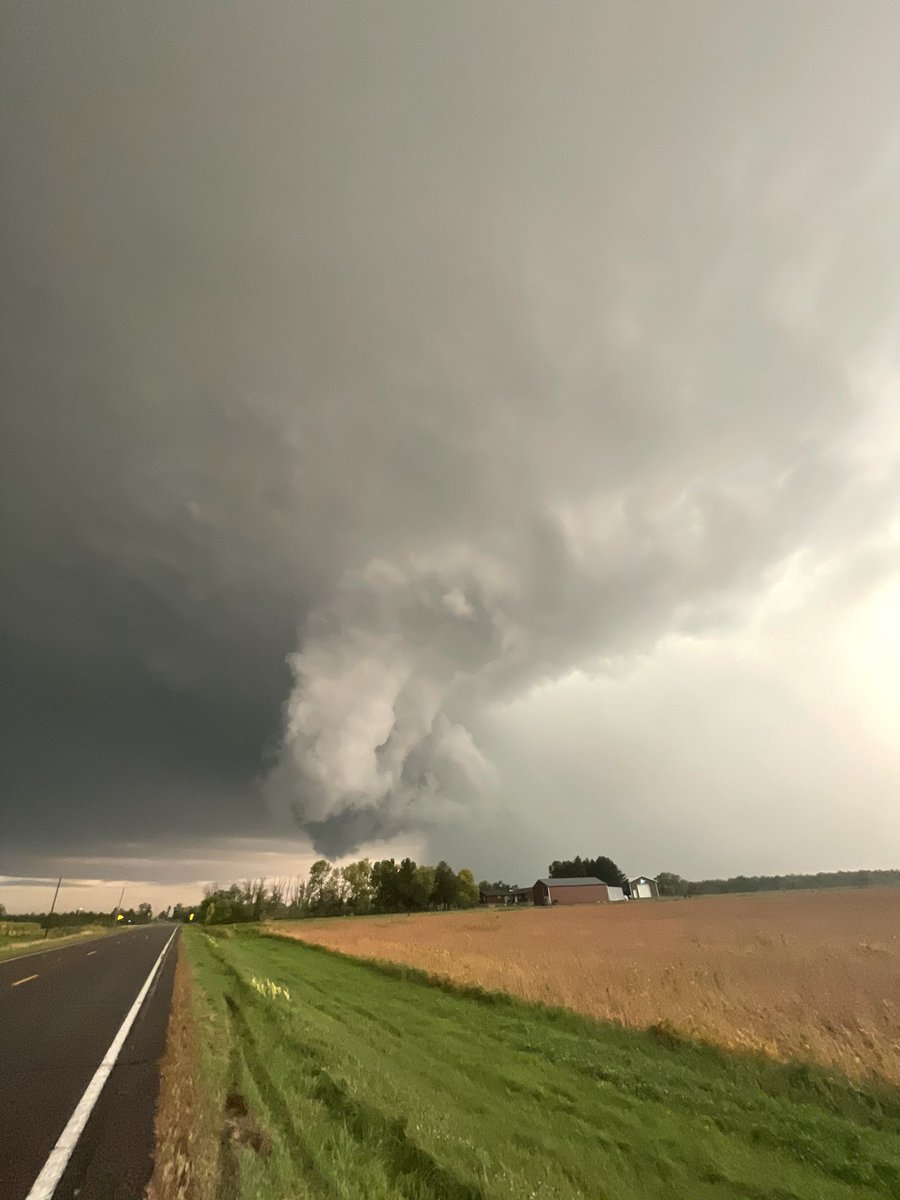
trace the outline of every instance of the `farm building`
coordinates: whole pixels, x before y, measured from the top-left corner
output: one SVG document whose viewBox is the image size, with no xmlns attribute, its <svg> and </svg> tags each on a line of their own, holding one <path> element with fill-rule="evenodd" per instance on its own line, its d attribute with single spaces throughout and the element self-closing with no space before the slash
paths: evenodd
<svg viewBox="0 0 900 1200">
<path fill-rule="evenodd" d="M 481 904 L 491 906 L 501 905 L 502 906 L 527 904 L 532 902 L 532 888 L 512 888 L 508 891 L 486 890 L 480 890 L 479 899 Z"/>
<path fill-rule="evenodd" d="M 578 877 L 576 878 L 545 878 L 537 880 L 533 888 L 534 905 L 545 906 L 553 904 L 577 904 L 600 903 L 625 899 L 622 888 L 608 886 L 596 877 Z"/>
<path fill-rule="evenodd" d="M 640 876 L 630 880 L 629 881 L 632 899 L 640 899 L 657 898 L 659 894 L 656 880 L 650 877 Z"/>
</svg>

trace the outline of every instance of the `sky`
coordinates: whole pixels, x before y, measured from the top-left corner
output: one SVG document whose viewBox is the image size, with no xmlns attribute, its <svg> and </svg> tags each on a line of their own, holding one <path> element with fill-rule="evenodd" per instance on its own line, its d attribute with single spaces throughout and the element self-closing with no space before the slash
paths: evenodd
<svg viewBox="0 0 900 1200">
<path fill-rule="evenodd" d="M 895 68 L 900 12 L 892 2 L 468 3 L 374 0 L 371 4 L 87 1 L 77 6 L 9 2 L 0 52 L 2 132 L 2 741 L 0 901 L 13 911 L 48 905 L 48 880 L 67 877 L 66 906 L 113 908 L 123 883 L 134 903 L 196 899 L 205 881 L 302 873 L 315 858 L 404 856 L 470 866 L 478 877 L 531 882 L 556 858 L 608 853 L 628 872 L 707 876 L 900 866 L 900 75 Z"/>
</svg>

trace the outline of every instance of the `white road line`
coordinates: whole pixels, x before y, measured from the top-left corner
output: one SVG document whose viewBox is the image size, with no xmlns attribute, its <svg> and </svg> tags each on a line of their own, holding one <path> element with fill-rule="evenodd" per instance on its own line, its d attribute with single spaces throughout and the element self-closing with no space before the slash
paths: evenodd
<svg viewBox="0 0 900 1200">
<path fill-rule="evenodd" d="M 115 1037 L 25 1200 L 51 1200 L 57 1186 L 120 1052 L 167 951 L 177 931 L 177 926 L 162 950 Z"/>
<path fill-rule="evenodd" d="M 33 974 L 23 978 L 16 981 L 12 983 L 11 987 L 17 987 L 34 979 L 38 978 L 38 974 Z"/>
<path fill-rule="evenodd" d="M 87 952 L 87 956 L 91 956 L 96 954 L 98 952 L 95 950 L 94 950 Z"/>
<path fill-rule="evenodd" d="M 84 944 L 88 944 L 98 941 L 103 935 L 79 940 L 69 940 L 63 939 L 63 945 L 43 945 L 41 949 L 29 951 L 0 959 L 0 968 L 8 964 L 29 958 L 47 954 L 62 954 L 68 950 L 81 948 Z M 108 935 L 114 942 L 118 940 L 118 931 Z"/>
</svg>

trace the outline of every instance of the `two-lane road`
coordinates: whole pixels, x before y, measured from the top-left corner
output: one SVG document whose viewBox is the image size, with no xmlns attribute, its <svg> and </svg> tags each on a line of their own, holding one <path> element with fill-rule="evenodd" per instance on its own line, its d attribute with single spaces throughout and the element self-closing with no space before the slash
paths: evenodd
<svg viewBox="0 0 900 1200">
<path fill-rule="evenodd" d="M 173 926 L 148 926 L 0 963 L 0 1200 L 26 1200 L 173 933 Z M 175 958 L 175 940 L 171 941 L 53 1196 L 62 1200 L 135 1200 L 142 1195 L 152 1164 L 154 1110 L 158 1088 L 158 1067 L 164 1048 Z"/>
</svg>

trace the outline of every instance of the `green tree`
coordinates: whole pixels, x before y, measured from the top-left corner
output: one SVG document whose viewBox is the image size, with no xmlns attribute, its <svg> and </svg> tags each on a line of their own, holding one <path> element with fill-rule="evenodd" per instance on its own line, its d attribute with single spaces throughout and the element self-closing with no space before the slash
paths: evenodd
<svg viewBox="0 0 900 1200">
<path fill-rule="evenodd" d="M 457 904 L 463 908 L 476 906 L 479 902 L 479 890 L 471 870 L 463 867 L 457 874 Z"/>
<path fill-rule="evenodd" d="M 657 885 L 660 896 L 686 896 L 688 891 L 688 882 L 678 875 L 674 873 L 666 872 L 660 872 L 656 878 Z"/>
<path fill-rule="evenodd" d="M 548 873 L 551 878 L 594 877 L 609 885 L 620 886 L 627 881 L 627 877 L 612 859 L 606 856 L 599 856 L 594 859 L 577 856 L 571 860 L 557 860 L 550 864 Z"/>
<path fill-rule="evenodd" d="M 343 910 L 342 898 L 345 886 L 340 870 L 329 863 L 328 869 L 318 886 L 318 895 L 316 905 L 316 912 L 325 916 L 338 914 Z"/>
<path fill-rule="evenodd" d="M 441 860 L 435 868 L 435 882 L 432 897 L 435 904 L 439 907 L 445 909 L 452 907 L 456 904 L 458 892 L 458 881 L 455 873 L 446 861 Z"/>
<path fill-rule="evenodd" d="M 248 897 L 245 906 L 245 912 L 250 920 L 258 922 L 265 918 L 269 910 L 265 878 L 248 882 Z"/>
<path fill-rule="evenodd" d="M 416 867 L 412 882 L 412 892 L 413 904 L 417 909 L 424 910 L 430 906 L 435 886 L 436 872 L 434 867 L 421 865 Z"/>
<path fill-rule="evenodd" d="M 609 885 L 614 886 L 621 886 L 628 881 L 627 876 L 612 859 L 601 855 L 591 863 L 593 870 L 587 873 L 593 874 Z"/>
<path fill-rule="evenodd" d="M 367 858 L 346 865 L 341 871 L 347 890 L 346 901 L 355 913 L 366 913 L 371 906 L 372 893 L 371 884 L 372 868 L 371 861 Z"/>
<path fill-rule="evenodd" d="M 310 909 L 317 912 L 321 911 L 327 899 L 327 881 L 332 869 L 331 863 L 324 859 L 315 861 L 310 868 L 307 886 L 307 898 Z"/>
<path fill-rule="evenodd" d="M 414 891 L 415 874 L 417 867 L 413 859 L 407 857 L 401 861 L 398 872 L 397 885 L 399 902 L 408 913 L 415 904 Z"/>
<path fill-rule="evenodd" d="M 376 911 L 385 912 L 397 911 L 400 906 L 398 879 L 399 869 L 394 859 L 382 860 L 373 865 L 371 875 L 371 882 L 373 905 Z"/>
</svg>

